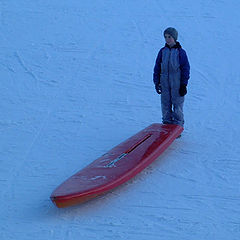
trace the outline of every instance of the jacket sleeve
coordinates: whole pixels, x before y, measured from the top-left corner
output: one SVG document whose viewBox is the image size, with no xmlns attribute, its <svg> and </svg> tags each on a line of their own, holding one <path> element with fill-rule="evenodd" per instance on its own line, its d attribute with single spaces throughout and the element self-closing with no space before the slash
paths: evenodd
<svg viewBox="0 0 240 240">
<path fill-rule="evenodd" d="M 154 68 L 153 79 L 153 81 L 155 85 L 160 83 L 161 66 L 162 58 L 162 48 L 159 52 L 157 57 L 156 60 Z"/>
<path fill-rule="evenodd" d="M 179 53 L 179 59 L 181 74 L 181 84 L 187 85 L 188 83 L 188 81 L 190 77 L 190 66 L 187 55 L 185 51 L 186 50 L 181 49 Z"/>
</svg>

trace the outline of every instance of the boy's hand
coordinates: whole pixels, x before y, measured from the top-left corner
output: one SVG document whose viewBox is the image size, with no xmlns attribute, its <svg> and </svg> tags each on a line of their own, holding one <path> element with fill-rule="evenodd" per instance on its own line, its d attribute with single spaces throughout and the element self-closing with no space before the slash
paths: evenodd
<svg viewBox="0 0 240 240">
<path fill-rule="evenodd" d="M 187 93 L 187 89 L 186 85 L 181 84 L 180 86 L 179 93 L 181 97 L 182 95 L 182 97 L 186 95 Z"/>
<path fill-rule="evenodd" d="M 161 94 L 162 91 L 161 86 L 160 84 L 155 84 L 155 89 L 158 94 Z"/>
</svg>

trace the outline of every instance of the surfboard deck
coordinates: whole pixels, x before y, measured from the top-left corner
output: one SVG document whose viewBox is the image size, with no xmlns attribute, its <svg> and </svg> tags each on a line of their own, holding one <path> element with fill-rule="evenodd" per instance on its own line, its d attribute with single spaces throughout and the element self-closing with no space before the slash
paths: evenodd
<svg viewBox="0 0 240 240">
<path fill-rule="evenodd" d="M 89 200 L 103 194 L 129 180 L 144 169 L 163 153 L 180 134 L 183 130 L 182 126 L 171 124 L 164 124 L 154 123 L 115 147 L 99 158 L 69 178 L 53 191 L 50 197 L 53 203 L 60 208 L 75 205 Z"/>
</svg>

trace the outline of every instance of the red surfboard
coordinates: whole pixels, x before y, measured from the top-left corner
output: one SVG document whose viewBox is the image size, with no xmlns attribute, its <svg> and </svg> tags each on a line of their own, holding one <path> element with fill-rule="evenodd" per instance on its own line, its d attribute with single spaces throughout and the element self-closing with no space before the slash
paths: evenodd
<svg viewBox="0 0 240 240">
<path fill-rule="evenodd" d="M 66 207 L 81 203 L 96 197 L 97 196 L 103 194 L 127 181 L 140 172 L 150 164 L 180 135 L 183 130 L 182 126 L 171 124 L 161 124 L 155 123 L 136 134 L 114 148 L 68 179 L 55 189 L 50 197 L 53 203 L 59 208 Z"/>
</svg>

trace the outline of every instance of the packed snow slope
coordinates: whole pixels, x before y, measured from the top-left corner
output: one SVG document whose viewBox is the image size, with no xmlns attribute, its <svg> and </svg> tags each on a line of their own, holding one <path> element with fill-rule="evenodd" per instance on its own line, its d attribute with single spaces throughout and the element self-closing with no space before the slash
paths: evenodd
<svg viewBox="0 0 240 240">
<path fill-rule="evenodd" d="M 240 94 L 239 52 L 240 26 L 239 17 L 240 1 L 234 0 L 169 1 L 157 0 L 96 0 L 90 1 L 64 0 L 0 0 L 0 69 L 1 73 L 0 116 L 0 204 L 0 240 L 63 239 L 67 240 L 84 239 L 173 240 L 177 239 L 192 240 L 220 239 L 237 240 L 240 235 L 240 129 Z M 149 167 L 132 180 L 108 194 L 82 205 L 59 210 L 50 202 L 49 195 L 60 183 L 122 141 L 154 122 L 161 122 L 160 97 L 155 92 L 152 80 L 152 72 L 157 53 L 164 44 L 163 30 L 171 25 L 179 31 L 179 41 L 187 52 L 191 66 L 191 74 L 184 108 L 186 124 L 183 136 L 172 144 L 170 148 Z"/>
</svg>

